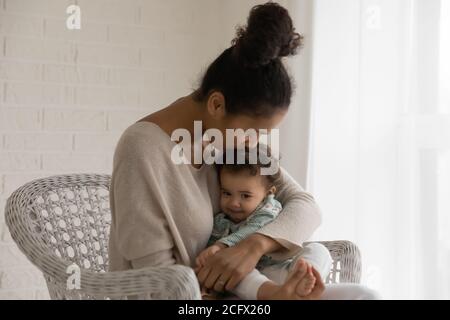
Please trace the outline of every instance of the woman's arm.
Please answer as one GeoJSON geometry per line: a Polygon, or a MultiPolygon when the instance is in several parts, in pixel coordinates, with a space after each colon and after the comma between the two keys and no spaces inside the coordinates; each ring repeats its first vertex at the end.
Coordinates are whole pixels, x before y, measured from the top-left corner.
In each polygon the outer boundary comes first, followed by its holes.
{"type": "Polygon", "coordinates": [[[143,257],[131,260],[131,264],[133,269],[139,269],[149,267],[164,267],[176,264],[175,258],[174,258],[172,250],[163,250],[143,257]]]}
{"type": "Polygon", "coordinates": [[[277,199],[283,204],[283,209],[275,220],[265,226],[257,232],[275,240],[286,249],[270,253],[273,258],[280,259],[288,258],[298,252],[304,242],[308,240],[320,225],[322,220],[322,215],[320,209],[312,195],[304,190],[281,166],[280,168],[281,172],[280,177],[276,184],[277,190],[277,199]]]}
{"type": "Polygon", "coordinates": [[[259,257],[262,257],[263,255],[283,249],[283,247],[280,243],[269,237],[259,233],[255,233],[239,243],[240,246],[247,250],[255,251],[259,257]]]}
{"type": "Polygon", "coordinates": [[[110,190],[110,203],[112,218],[109,252],[110,256],[110,270],[122,269],[125,264],[134,269],[153,266],[167,266],[175,264],[174,251],[175,243],[165,214],[159,203],[163,200],[159,194],[158,184],[160,180],[155,171],[165,167],[160,163],[167,160],[163,156],[155,152],[151,154],[148,150],[152,145],[146,137],[133,132],[122,136],[115,150],[110,190]]]}

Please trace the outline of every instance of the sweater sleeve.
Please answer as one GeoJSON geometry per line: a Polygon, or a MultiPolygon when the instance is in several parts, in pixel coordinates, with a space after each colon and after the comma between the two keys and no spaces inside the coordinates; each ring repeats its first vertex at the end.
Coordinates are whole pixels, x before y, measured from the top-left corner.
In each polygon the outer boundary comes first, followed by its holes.
{"type": "Polygon", "coordinates": [[[175,242],[172,235],[167,218],[161,205],[161,199],[159,198],[158,177],[154,169],[164,167],[157,164],[167,159],[160,159],[164,153],[158,151],[158,146],[154,145],[153,153],[148,151],[148,141],[144,141],[137,135],[129,135],[119,143],[114,156],[113,172],[110,190],[110,197],[113,220],[111,228],[111,232],[115,242],[115,246],[122,257],[131,262],[132,268],[139,268],[147,266],[167,265],[174,264],[173,251],[175,242]]]}
{"type": "Polygon", "coordinates": [[[320,208],[315,201],[313,196],[307,192],[280,166],[281,173],[280,178],[276,183],[277,193],[277,198],[281,203],[283,208],[277,218],[259,230],[258,233],[265,235],[277,241],[286,249],[268,254],[275,259],[284,259],[293,255],[299,251],[304,241],[308,240],[319,226],[322,221],[320,208]]]}

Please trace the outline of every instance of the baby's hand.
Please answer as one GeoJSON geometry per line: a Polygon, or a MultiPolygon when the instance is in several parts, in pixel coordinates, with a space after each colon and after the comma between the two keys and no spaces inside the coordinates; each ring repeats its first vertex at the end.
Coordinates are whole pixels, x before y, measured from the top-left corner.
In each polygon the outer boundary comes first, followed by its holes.
{"type": "Polygon", "coordinates": [[[196,261],[196,270],[205,265],[206,260],[210,257],[215,254],[222,249],[228,247],[225,245],[220,243],[216,243],[205,249],[197,256],[196,261]]]}

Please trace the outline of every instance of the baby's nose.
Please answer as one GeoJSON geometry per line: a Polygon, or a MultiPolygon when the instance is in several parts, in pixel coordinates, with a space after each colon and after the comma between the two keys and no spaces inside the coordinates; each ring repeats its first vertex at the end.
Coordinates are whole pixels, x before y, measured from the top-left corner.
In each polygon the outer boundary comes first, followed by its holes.
{"type": "Polygon", "coordinates": [[[235,207],[236,209],[240,208],[240,203],[239,199],[233,199],[231,203],[231,207],[234,209],[235,207]]]}

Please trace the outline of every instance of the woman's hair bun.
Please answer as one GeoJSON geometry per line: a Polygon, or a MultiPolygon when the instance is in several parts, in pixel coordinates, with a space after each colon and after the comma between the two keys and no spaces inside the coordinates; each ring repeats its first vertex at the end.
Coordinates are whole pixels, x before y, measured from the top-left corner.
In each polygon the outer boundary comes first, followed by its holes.
{"type": "Polygon", "coordinates": [[[269,2],[268,3],[256,6],[251,9],[246,28],[238,27],[236,38],[231,42],[234,46],[233,51],[239,61],[241,61],[245,66],[254,67],[265,65],[276,59],[296,54],[298,49],[302,44],[303,36],[296,32],[291,18],[287,10],[277,3],[269,2]]]}

